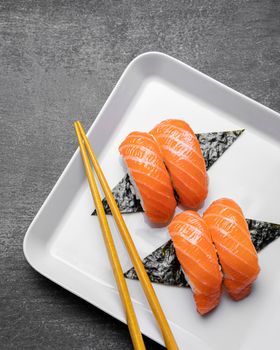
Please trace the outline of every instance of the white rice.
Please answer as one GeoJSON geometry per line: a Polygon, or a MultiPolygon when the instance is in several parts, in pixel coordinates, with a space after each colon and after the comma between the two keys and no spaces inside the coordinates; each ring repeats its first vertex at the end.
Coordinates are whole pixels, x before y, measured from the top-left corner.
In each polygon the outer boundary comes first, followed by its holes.
{"type": "Polygon", "coordinates": [[[141,205],[145,213],[145,208],[143,200],[136,184],[134,180],[132,175],[131,175],[128,167],[123,157],[121,157],[121,164],[124,169],[128,174],[129,176],[129,178],[133,186],[132,192],[136,191],[135,192],[136,198],[140,200],[141,205]]]}

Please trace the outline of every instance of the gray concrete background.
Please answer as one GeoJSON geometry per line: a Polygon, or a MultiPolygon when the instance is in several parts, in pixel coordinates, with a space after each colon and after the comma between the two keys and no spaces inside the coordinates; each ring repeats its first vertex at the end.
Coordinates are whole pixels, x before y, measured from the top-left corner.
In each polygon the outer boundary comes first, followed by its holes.
{"type": "MultiPolygon", "coordinates": [[[[76,145],[72,124],[74,119],[81,118],[86,128],[90,126],[125,67],[138,54],[152,50],[162,51],[175,57],[273,109],[280,111],[279,89],[280,81],[280,0],[160,1],[77,1],[1,0],[0,5],[0,174],[0,208],[1,214],[0,237],[0,349],[131,349],[131,344],[126,326],[47,280],[31,269],[23,257],[22,242],[27,228],[74,152],[76,145]]],[[[162,349],[154,343],[147,340],[147,349],[162,349]]]]}

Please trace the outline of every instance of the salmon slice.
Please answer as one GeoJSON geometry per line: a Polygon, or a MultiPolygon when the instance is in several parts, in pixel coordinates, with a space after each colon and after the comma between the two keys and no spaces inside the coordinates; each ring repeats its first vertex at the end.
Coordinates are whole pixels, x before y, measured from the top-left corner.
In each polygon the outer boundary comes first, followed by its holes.
{"type": "Polygon", "coordinates": [[[187,123],[181,120],[173,120],[166,120],[157,125],[150,133],[150,134],[154,136],[160,147],[164,161],[170,174],[174,188],[179,196],[180,201],[186,208],[197,209],[201,206],[207,195],[208,191],[208,184],[205,161],[197,138],[193,131],[187,123]]]}
{"type": "Polygon", "coordinates": [[[224,198],[214,201],[204,213],[203,217],[209,228],[211,236],[216,248],[224,275],[224,284],[230,296],[235,300],[240,300],[250,294],[252,284],[259,274],[260,270],[257,253],[251,239],[247,223],[240,207],[231,199],[224,198]]]}
{"type": "Polygon", "coordinates": [[[176,203],[170,177],[162,159],[158,145],[150,134],[142,132],[131,132],[126,138],[119,147],[120,154],[121,154],[128,169],[130,176],[138,191],[145,213],[151,222],[158,224],[165,224],[170,221],[175,211],[176,203]]]}
{"type": "Polygon", "coordinates": [[[197,310],[202,315],[207,313],[213,309],[219,304],[221,293],[222,276],[215,249],[207,226],[204,220],[195,211],[186,211],[176,215],[168,227],[170,235],[174,245],[177,257],[181,265],[193,292],[197,310]]]}

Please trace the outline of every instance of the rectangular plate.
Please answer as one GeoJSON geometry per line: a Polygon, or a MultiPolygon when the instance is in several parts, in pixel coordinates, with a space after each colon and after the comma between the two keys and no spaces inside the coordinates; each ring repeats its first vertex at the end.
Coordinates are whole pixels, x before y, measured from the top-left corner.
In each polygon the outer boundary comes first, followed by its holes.
{"type": "MultiPolygon", "coordinates": [[[[141,55],[132,61],[126,69],[89,131],[88,136],[110,185],[114,186],[124,175],[117,147],[128,133],[135,130],[148,131],[157,123],[166,118],[181,118],[189,122],[195,132],[221,131],[245,128],[245,132],[216,163],[209,171],[209,195],[204,207],[216,198],[227,196],[237,200],[243,209],[246,217],[272,222],[280,223],[279,207],[280,189],[279,183],[280,167],[280,119],[277,113],[244,96],[175,59],[161,53],[152,52],[141,55]]],[[[118,319],[126,322],[107,256],[97,217],[91,216],[93,205],[79,152],[77,150],[29,228],[24,239],[24,251],[26,258],[33,268],[48,278],[118,319]]],[[[280,348],[279,326],[280,322],[280,254],[280,239],[259,254],[262,271],[250,297],[238,303],[232,301],[224,294],[220,306],[207,317],[202,317],[196,312],[190,289],[153,285],[176,337],[180,349],[200,350],[215,349],[242,350],[270,348],[280,348]]],[[[166,228],[159,229],[151,228],[146,222],[142,213],[125,215],[128,227],[142,258],[169,239],[166,228]]],[[[163,345],[162,338],[138,281],[127,280],[142,332],[163,345]]],[[[132,266],[111,216],[109,220],[124,271],[132,266]]]]}

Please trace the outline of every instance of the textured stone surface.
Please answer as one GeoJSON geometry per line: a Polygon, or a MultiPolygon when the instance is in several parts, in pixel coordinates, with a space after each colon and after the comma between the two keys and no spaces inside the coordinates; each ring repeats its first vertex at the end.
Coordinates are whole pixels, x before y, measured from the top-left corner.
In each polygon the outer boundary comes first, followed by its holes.
{"type": "MultiPolygon", "coordinates": [[[[138,1],[134,0],[110,1],[71,0],[67,1],[21,0],[1,0],[0,5],[0,209],[1,214],[0,237],[0,343],[2,349],[130,349],[131,345],[126,327],[112,318],[55,285],[32,270],[24,259],[22,251],[22,239],[31,221],[77,147],[71,122],[79,116],[86,128],[90,126],[125,67],[137,55],[148,50],[158,50],[176,57],[220,81],[270,107],[279,111],[280,57],[280,2],[276,0],[252,0],[138,1]]],[[[147,349],[161,349],[157,345],[147,340],[147,349]]]]}

